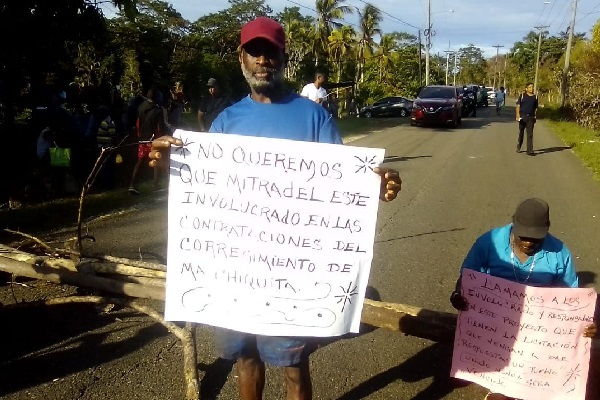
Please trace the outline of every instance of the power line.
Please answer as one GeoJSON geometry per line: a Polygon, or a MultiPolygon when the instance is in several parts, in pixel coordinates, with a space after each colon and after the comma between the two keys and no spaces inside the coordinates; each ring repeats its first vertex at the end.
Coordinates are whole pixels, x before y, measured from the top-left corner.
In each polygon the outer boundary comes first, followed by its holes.
{"type": "MultiPolygon", "coordinates": [[[[307,9],[312,11],[316,14],[319,15],[319,12],[316,10],[307,6],[305,6],[292,0],[285,0],[291,3],[307,9]]],[[[349,25],[353,26],[356,28],[360,29],[360,27],[359,26],[355,24],[350,22],[343,18],[338,18],[342,21],[348,24],[349,25]]]]}
{"type": "Polygon", "coordinates": [[[568,3],[567,1],[564,1],[561,9],[556,15],[552,21],[546,25],[553,26],[557,19],[558,19],[562,14],[564,18],[565,15],[568,15],[568,11],[566,12],[565,13],[565,8],[568,3]]]}
{"type": "Polygon", "coordinates": [[[546,5],[550,3],[548,2],[544,2],[542,5],[541,13],[540,14],[536,20],[536,25],[541,23],[544,12],[546,9],[546,5]]]}
{"type": "Polygon", "coordinates": [[[547,17],[546,16],[546,21],[545,19],[544,23],[547,23],[549,18],[556,3],[556,1],[553,1],[547,17]]]}
{"type": "Polygon", "coordinates": [[[597,14],[600,13],[600,9],[599,11],[594,11],[599,8],[600,8],[600,3],[588,12],[587,13],[583,13],[580,18],[577,22],[578,23],[584,19],[588,17],[593,14],[597,14]]]}
{"type": "Polygon", "coordinates": [[[309,7],[296,2],[292,0],[285,0],[291,3],[299,6],[303,8],[305,8],[312,11],[317,14],[319,13],[314,9],[309,7]]]}
{"type": "Polygon", "coordinates": [[[363,0],[358,0],[361,2],[367,5],[371,5],[372,6],[380,12],[397,21],[401,23],[411,27],[418,30],[422,30],[422,28],[418,27],[400,19],[401,18],[396,17],[377,7],[363,0]]]}

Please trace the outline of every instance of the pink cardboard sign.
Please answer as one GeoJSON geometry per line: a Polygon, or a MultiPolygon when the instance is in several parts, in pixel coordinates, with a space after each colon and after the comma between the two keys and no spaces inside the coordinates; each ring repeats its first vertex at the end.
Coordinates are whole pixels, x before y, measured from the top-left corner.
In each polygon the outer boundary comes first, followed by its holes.
{"type": "Polygon", "coordinates": [[[455,337],[451,376],[476,383],[493,391],[521,399],[567,400],[584,399],[589,366],[591,339],[583,337],[585,326],[592,324],[597,294],[593,288],[542,288],[527,286],[471,270],[464,270],[462,278],[462,293],[469,303],[469,311],[459,312],[455,337]]]}

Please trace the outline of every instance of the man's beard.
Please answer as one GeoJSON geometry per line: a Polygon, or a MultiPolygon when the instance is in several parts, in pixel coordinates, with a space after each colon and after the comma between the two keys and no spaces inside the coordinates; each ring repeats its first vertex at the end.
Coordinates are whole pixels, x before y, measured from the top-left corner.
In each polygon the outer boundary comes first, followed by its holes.
{"type": "Polygon", "coordinates": [[[277,89],[282,88],[284,83],[284,76],[283,69],[279,70],[270,68],[265,68],[261,70],[255,72],[267,72],[271,74],[271,79],[259,79],[254,76],[254,71],[247,69],[242,63],[242,72],[246,80],[250,86],[256,93],[263,94],[267,94],[272,92],[277,89]]]}

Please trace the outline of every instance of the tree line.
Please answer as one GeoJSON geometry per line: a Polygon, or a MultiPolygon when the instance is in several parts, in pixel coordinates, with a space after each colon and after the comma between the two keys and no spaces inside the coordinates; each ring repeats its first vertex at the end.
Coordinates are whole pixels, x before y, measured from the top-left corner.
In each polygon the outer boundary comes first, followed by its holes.
{"type": "MultiPolygon", "coordinates": [[[[188,21],[167,2],[159,0],[111,0],[120,10],[116,18],[106,18],[97,0],[65,0],[57,3],[40,0],[22,0],[17,2],[5,2],[0,7],[0,27],[5,38],[6,48],[0,56],[1,70],[2,122],[11,124],[26,110],[39,85],[52,84],[65,87],[73,82],[82,87],[118,87],[125,99],[141,88],[153,84],[167,91],[175,81],[181,81],[192,104],[204,93],[207,78],[215,77],[234,100],[249,92],[238,64],[239,32],[243,24],[258,16],[270,16],[280,21],[286,32],[289,60],[285,75],[290,88],[298,90],[311,79],[316,70],[328,73],[330,84],[352,88],[357,104],[365,104],[387,95],[415,96],[424,79],[423,46],[418,36],[408,32],[386,32],[382,31],[383,12],[369,2],[361,9],[345,4],[342,0],[315,0],[314,16],[303,15],[299,7],[288,7],[276,14],[264,0],[230,0],[227,9],[202,16],[197,21],[188,21]],[[32,38],[24,30],[33,26],[41,34],[32,38]],[[347,23],[347,16],[357,14],[358,23],[347,23]]],[[[450,75],[457,84],[477,83],[491,85],[493,81],[519,91],[534,76],[538,36],[533,30],[513,46],[504,57],[486,59],[481,49],[472,44],[458,50],[456,67],[449,65],[450,75]]],[[[591,40],[586,40],[584,34],[576,34],[571,60],[569,95],[574,114],[582,125],[598,128],[598,94],[596,89],[600,70],[600,26],[596,23],[591,40]]],[[[567,33],[552,36],[542,32],[538,87],[545,101],[555,101],[559,96],[567,33]]],[[[431,58],[430,83],[445,84],[447,57],[434,53],[431,58]]]]}

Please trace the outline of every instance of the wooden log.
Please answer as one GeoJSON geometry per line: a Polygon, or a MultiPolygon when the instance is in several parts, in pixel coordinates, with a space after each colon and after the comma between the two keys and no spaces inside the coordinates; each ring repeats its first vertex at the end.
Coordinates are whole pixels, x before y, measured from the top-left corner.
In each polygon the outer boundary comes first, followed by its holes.
{"type": "MultiPolygon", "coordinates": [[[[418,337],[449,345],[453,345],[456,326],[457,314],[419,308],[412,306],[394,303],[387,303],[365,299],[362,311],[361,322],[376,327],[404,333],[406,335],[418,337]]],[[[600,365],[600,339],[595,338],[592,341],[590,361],[591,366],[600,365]]]]}
{"type": "Polygon", "coordinates": [[[419,337],[441,343],[452,344],[454,340],[454,333],[456,325],[457,314],[441,312],[400,304],[375,301],[366,298],[362,309],[361,322],[375,327],[389,329],[395,331],[404,333],[407,335],[419,337]]]}
{"type": "Polygon", "coordinates": [[[95,272],[101,274],[117,274],[130,276],[137,277],[142,277],[162,279],[164,280],[166,277],[166,272],[142,268],[129,265],[121,264],[102,264],[92,263],[92,267],[95,272]]]}
{"type": "Polygon", "coordinates": [[[104,277],[108,279],[115,280],[123,282],[127,282],[140,284],[144,286],[158,287],[164,290],[166,282],[165,278],[151,278],[131,276],[116,274],[101,274],[100,276],[104,277]]]}
{"type": "Polygon", "coordinates": [[[130,259],[121,257],[117,257],[109,255],[93,253],[89,254],[81,254],[81,257],[95,258],[109,262],[117,264],[121,264],[126,265],[147,269],[166,272],[166,265],[155,263],[130,259]]]}
{"type": "Polygon", "coordinates": [[[3,257],[0,263],[0,271],[2,271],[21,276],[58,283],[63,283],[81,287],[99,290],[131,297],[146,298],[161,300],[165,300],[165,289],[157,287],[147,287],[137,284],[117,281],[64,269],[57,269],[43,265],[36,265],[3,257]]]}

